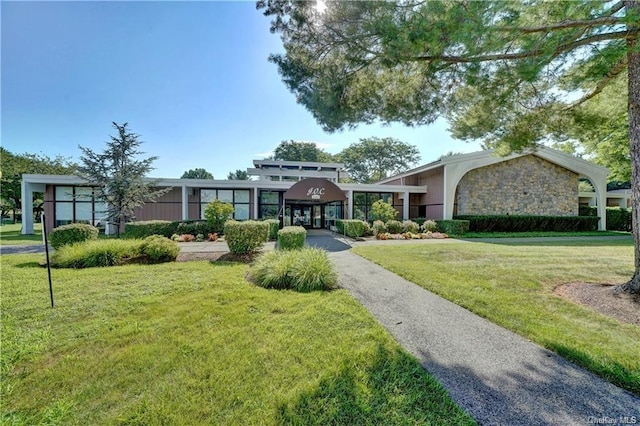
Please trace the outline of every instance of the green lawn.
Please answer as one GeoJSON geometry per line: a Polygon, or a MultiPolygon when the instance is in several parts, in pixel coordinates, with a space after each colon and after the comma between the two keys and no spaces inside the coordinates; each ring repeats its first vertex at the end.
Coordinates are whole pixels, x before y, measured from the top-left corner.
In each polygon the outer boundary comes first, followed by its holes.
{"type": "Polygon", "coordinates": [[[34,224],[34,234],[30,235],[21,235],[21,223],[16,224],[6,224],[0,225],[0,245],[17,245],[38,244],[42,244],[42,227],[40,223],[34,224]]]}
{"type": "Polygon", "coordinates": [[[568,240],[564,241],[503,243],[459,242],[447,244],[427,244],[399,245],[391,243],[381,250],[379,246],[355,247],[354,252],[486,318],[552,350],[620,386],[640,396],[640,327],[619,322],[551,294],[555,287],[566,282],[623,283],[633,274],[633,241],[625,239],[587,242],[568,240]]]}
{"type": "Polygon", "coordinates": [[[43,255],[2,255],[2,327],[0,423],[9,425],[54,424],[74,425],[101,424],[248,424],[373,424],[473,424],[414,358],[407,354],[345,290],[302,294],[289,291],[264,290],[246,282],[247,265],[199,262],[73,270],[56,268],[53,273],[56,308],[50,308],[46,270],[37,266],[43,255]]]}

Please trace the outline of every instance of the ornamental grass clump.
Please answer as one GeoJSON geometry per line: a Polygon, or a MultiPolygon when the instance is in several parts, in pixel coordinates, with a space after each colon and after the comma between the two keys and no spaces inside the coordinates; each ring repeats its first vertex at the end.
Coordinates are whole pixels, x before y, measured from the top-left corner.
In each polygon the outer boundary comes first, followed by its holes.
{"type": "Polygon", "coordinates": [[[300,250],[273,251],[262,254],[251,267],[249,275],[255,284],[264,288],[285,289],[290,289],[301,292],[308,292],[322,290],[329,290],[335,288],[337,283],[337,276],[324,250],[306,247],[300,250]]]}
{"type": "Polygon", "coordinates": [[[139,257],[141,254],[140,250],[141,244],[140,240],[134,240],[113,239],[109,240],[99,240],[82,242],[71,245],[66,245],[56,250],[51,257],[51,266],[61,268],[78,268],[101,267],[120,265],[127,263],[130,260],[139,257]]]}

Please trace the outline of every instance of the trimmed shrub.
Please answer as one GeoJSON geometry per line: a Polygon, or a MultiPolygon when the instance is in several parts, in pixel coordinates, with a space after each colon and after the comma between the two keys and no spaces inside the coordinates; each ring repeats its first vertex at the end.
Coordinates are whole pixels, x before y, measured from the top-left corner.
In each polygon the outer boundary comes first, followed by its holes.
{"type": "Polygon", "coordinates": [[[389,220],[387,223],[387,228],[389,233],[394,234],[398,234],[403,232],[403,226],[402,222],[395,220],[389,220]]]}
{"type": "Polygon", "coordinates": [[[424,232],[433,232],[437,231],[438,227],[438,224],[433,220],[426,220],[422,223],[421,227],[424,232]]]}
{"type": "Polygon", "coordinates": [[[279,230],[277,234],[278,238],[278,245],[279,249],[286,250],[292,250],[299,249],[303,248],[306,238],[307,231],[304,227],[300,226],[285,226],[284,228],[279,230]]]}
{"type": "Polygon", "coordinates": [[[420,217],[416,218],[410,219],[417,223],[421,228],[422,226],[428,219],[424,217],[420,217]]]}
{"type": "Polygon", "coordinates": [[[407,233],[417,234],[420,230],[420,226],[415,222],[411,220],[406,220],[402,222],[403,232],[409,232],[407,233]]]}
{"type": "Polygon", "coordinates": [[[269,240],[277,240],[278,238],[278,232],[280,228],[280,221],[276,219],[267,219],[263,221],[269,224],[269,240]]]}
{"type": "Polygon", "coordinates": [[[135,240],[109,239],[107,240],[96,240],[83,242],[64,246],[54,252],[51,257],[51,266],[61,268],[76,268],[101,267],[121,265],[133,259],[140,257],[141,240],[135,240]]]}
{"type": "Polygon", "coordinates": [[[306,247],[300,250],[292,251],[272,251],[264,253],[255,261],[250,270],[249,274],[252,280],[258,285],[265,288],[286,289],[291,289],[302,292],[308,292],[318,290],[328,290],[336,287],[337,277],[325,251],[320,249],[306,247]]]}
{"type": "Polygon", "coordinates": [[[632,232],[632,219],[631,210],[623,208],[617,207],[606,207],[606,226],[607,230],[621,231],[632,232]]]}
{"type": "Polygon", "coordinates": [[[177,233],[177,229],[179,222],[163,220],[153,220],[149,221],[131,222],[125,224],[125,231],[122,236],[125,238],[133,238],[142,239],[154,235],[161,235],[170,238],[173,234],[177,233]]]}
{"type": "Polygon", "coordinates": [[[194,236],[200,235],[207,235],[208,233],[215,232],[212,228],[207,221],[183,221],[178,223],[176,231],[177,234],[190,234],[194,236]]]}
{"type": "Polygon", "coordinates": [[[371,207],[371,218],[374,220],[380,220],[384,222],[395,219],[399,213],[391,204],[384,201],[380,199],[374,202],[371,207]]]}
{"type": "Polygon", "coordinates": [[[580,205],[578,211],[578,215],[581,216],[597,216],[597,207],[593,206],[586,206],[580,205]]]}
{"type": "Polygon", "coordinates": [[[238,255],[250,253],[254,252],[261,248],[264,243],[268,240],[269,232],[269,224],[264,221],[256,221],[252,220],[240,222],[233,220],[229,220],[224,225],[224,234],[231,253],[238,255]]]}
{"type": "Polygon", "coordinates": [[[442,233],[456,235],[462,235],[469,231],[470,224],[470,220],[436,220],[436,225],[437,231],[442,233]]]}
{"type": "Polygon", "coordinates": [[[457,219],[470,220],[470,225],[469,230],[475,232],[516,232],[539,231],[572,232],[589,231],[597,230],[599,219],[598,217],[584,216],[548,216],[526,215],[479,215],[477,216],[458,216],[457,219]]]}
{"type": "Polygon", "coordinates": [[[55,228],[48,234],[48,241],[54,249],[58,249],[66,245],[70,245],[81,242],[93,240],[97,240],[99,231],[96,227],[88,224],[69,224],[55,228]]]}
{"type": "Polygon", "coordinates": [[[153,235],[144,239],[140,247],[140,253],[148,258],[149,262],[153,263],[157,263],[175,261],[180,251],[180,249],[176,243],[165,237],[160,235],[153,235]]]}
{"type": "Polygon", "coordinates": [[[373,233],[376,237],[377,236],[381,234],[387,233],[387,226],[384,222],[380,220],[377,220],[373,222],[373,228],[372,226],[373,233]]]}
{"type": "Polygon", "coordinates": [[[229,203],[224,203],[217,199],[207,205],[204,212],[204,215],[211,229],[209,232],[213,232],[220,233],[224,231],[225,224],[229,219],[230,221],[234,211],[233,205],[229,203]]]}
{"type": "Polygon", "coordinates": [[[352,238],[356,238],[364,236],[365,232],[365,222],[361,220],[355,219],[339,219],[335,221],[339,233],[346,235],[352,238]]]}

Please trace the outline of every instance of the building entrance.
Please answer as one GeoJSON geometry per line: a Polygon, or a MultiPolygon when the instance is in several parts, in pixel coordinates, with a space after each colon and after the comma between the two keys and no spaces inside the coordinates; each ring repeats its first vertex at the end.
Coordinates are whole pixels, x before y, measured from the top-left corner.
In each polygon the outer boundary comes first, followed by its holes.
{"type": "Polygon", "coordinates": [[[311,229],[321,229],[325,227],[324,209],[324,205],[315,204],[315,205],[292,204],[287,206],[285,215],[289,216],[289,220],[292,225],[301,226],[311,229]]]}

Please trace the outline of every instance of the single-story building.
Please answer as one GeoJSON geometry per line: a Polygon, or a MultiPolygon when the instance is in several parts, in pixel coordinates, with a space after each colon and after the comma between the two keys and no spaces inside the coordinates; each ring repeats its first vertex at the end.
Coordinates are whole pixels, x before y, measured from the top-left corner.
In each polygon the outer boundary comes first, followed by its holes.
{"type": "MultiPolygon", "coordinates": [[[[606,181],[608,170],[582,159],[545,147],[536,150],[500,157],[491,151],[452,155],[373,184],[342,183],[348,175],[342,164],[261,160],[256,160],[247,173],[258,178],[253,180],[148,179],[155,187],[172,189],[154,202],[146,204],[135,211],[136,220],[192,220],[202,218],[205,206],[215,199],[233,204],[236,220],[278,218],[283,225],[298,224],[312,229],[331,228],[339,218],[371,219],[371,204],[380,199],[387,201],[399,211],[398,219],[425,217],[431,219],[449,219],[458,214],[577,215],[581,195],[578,191],[579,178],[588,178],[595,190],[592,202],[597,206],[601,229],[606,229],[604,209],[607,204],[606,181]]],[[[104,205],[93,197],[93,189],[77,176],[24,174],[22,183],[23,211],[31,211],[33,192],[44,192],[44,210],[48,229],[72,222],[84,222],[104,227],[104,205]]],[[[22,234],[34,233],[32,215],[23,215],[22,234]]]]}

